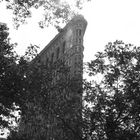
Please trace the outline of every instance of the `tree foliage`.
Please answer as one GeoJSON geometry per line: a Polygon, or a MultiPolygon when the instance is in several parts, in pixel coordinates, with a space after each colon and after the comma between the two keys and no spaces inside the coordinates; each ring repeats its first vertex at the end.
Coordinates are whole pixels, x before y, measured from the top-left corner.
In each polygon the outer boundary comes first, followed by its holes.
{"type": "Polygon", "coordinates": [[[14,111],[17,111],[23,113],[25,112],[25,101],[27,93],[26,88],[26,79],[27,81],[26,75],[27,71],[29,68],[29,62],[31,59],[32,58],[36,56],[37,52],[36,46],[31,45],[28,49],[24,56],[20,57],[14,52],[14,48],[16,45],[16,43],[11,45],[10,40],[8,37],[8,29],[6,25],[6,24],[1,23],[0,26],[0,128],[2,129],[6,128],[10,130],[16,130],[15,128],[17,125],[14,124],[18,122],[19,115],[15,116],[14,114],[18,113],[14,111]]]}
{"type": "Polygon", "coordinates": [[[131,44],[126,44],[121,41],[117,41],[107,44],[105,50],[96,54],[96,59],[87,64],[89,74],[93,80],[89,82],[85,80],[83,88],[84,92],[83,95],[83,107],[81,103],[81,87],[78,79],[75,76],[72,80],[69,75],[69,67],[66,67],[64,63],[58,62],[52,65],[48,63],[46,64],[40,62],[39,56],[37,53],[37,46],[31,45],[23,57],[19,57],[14,53],[13,48],[16,44],[10,44],[9,42],[7,28],[4,24],[1,24],[0,29],[0,97],[0,120],[1,128],[7,127],[11,130],[9,120],[3,118],[10,118],[15,116],[11,112],[18,106],[21,117],[19,122],[18,131],[13,131],[8,139],[22,139],[26,140],[33,139],[41,139],[52,138],[56,139],[83,140],[89,139],[94,140],[132,140],[139,139],[140,135],[139,131],[140,127],[140,97],[139,92],[140,82],[140,47],[136,47],[131,44]],[[33,61],[29,61],[35,57],[36,57],[33,61]],[[100,78],[96,79],[99,74],[100,78]]]}
{"type": "MultiPolygon", "coordinates": [[[[47,26],[50,24],[55,25],[53,26],[58,27],[59,25],[59,23],[67,22],[68,21],[76,14],[77,14],[76,9],[81,9],[84,3],[84,1],[80,0],[74,0],[72,5],[70,1],[56,0],[19,0],[14,0],[12,1],[6,0],[7,5],[7,9],[11,9],[13,12],[13,20],[15,24],[15,27],[18,28],[21,23],[25,23],[27,21],[26,19],[31,17],[33,9],[40,10],[38,9],[43,9],[44,13],[43,12],[44,16],[42,20],[43,21],[39,21],[39,26],[43,28],[46,24],[47,26]]],[[[88,1],[90,0],[86,0],[88,1]]]]}
{"type": "Polygon", "coordinates": [[[8,127],[8,120],[7,122],[4,118],[3,120],[3,116],[7,117],[12,116],[11,111],[14,110],[15,107],[14,107],[13,103],[16,102],[18,94],[19,89],[18,84],[19,80],[19,76],[17,75],[16,64],[17,57],[13,49],[16,44],[10,44],[9,42],[8,33],[8,29],[6,25],[2,23],[0,25],[0,125],[1,123],[0,127],[8,127]]]}
{"type": "Polygon", "coordinates": [[[24,88],[24,109],[22,109],[22,115],[20,124],[19,129],[19,137],[23,137],[26,139],[43,139],[47,138],[64,139],[70,138],[72,139],[76,137],[77,137],[77,135],[76,131],[78,130],[77,121],[80,115],[75,111],[79,111],[79,105],[76,99],[80,98],[75,96],[74,97],[71,93],[74,91],[73,86],[71,82],[68,77],[69,69],[60,63],[49,67],[46,65],[40,64],[40,61],[37,65],[36,61],[35,63],[31,64],[32,65],[26,72],[26,85],[24,88]],[[57,81],[56,83],[56,79],[57,77],[57,81]],[[60,77],[57,76],[59,75],[60,77]],[[74,132],[75,134],[72,133],[74,132]]]}
{"type": "Polygon", "coordinates": [[[81,117],[80,111],[81,107],[79,105],[81,94],[80,88],[78,83],[79,79],[71,79],[69,73],[69,68],[64,63],[59,61],[55,64],[51,65],[50,63],[45,64],[40,61],[40,57],[37,53],[37,46],[33,45],[29,46],[25,55],[20,57],[15,54],[13,50],[14,44],[9,44],[8,34],[6,25],[1,24],[1,52],[0,67],[0,102],[1,108],[0,112],[1,118],[1,128],[8,128],[11,132],[9,139],[27,139],[25,140],[34,139],[42,139],[48,137],[52,137],[62,139],[64,138],[67,139],[69,138],[74,139],[81,136],[76,133],[80,130],[78,123],[81,117]],[[18,128],[14,129],[13,125],[10,124],[11,117],[13,117],[18,124],[18,128]],[[13,113],[17,108],[19,112],[20,119],[16,118],[13,113]],[[79,90],[79,94],[75,93],[79,90]],[[36,58],[33,60],[31,59],[36,58]]]}
{"type": "Polygon", "coordinates": [[[84,135],[89,138],[95,140],[102,140],[100,139],[109,140],[130,140],[139,139],[140,137],[140,96],[139,92],[140,88],[140,47],[136,47],[131,44],[126,44],[121,41],[115,41],[115,42],[107,44],[104,52],[100,52],[96,54],[96,59],[88,63],[88,69],[89,74],[93,79],[93,81],[85,82],[85,94],[86,94],[84,98],[86,102],[85,111],[85,115],[84,117],[86,124],[84,135]],[[97,80],[96,76],[100,75],[100,79],[97,80]]]}

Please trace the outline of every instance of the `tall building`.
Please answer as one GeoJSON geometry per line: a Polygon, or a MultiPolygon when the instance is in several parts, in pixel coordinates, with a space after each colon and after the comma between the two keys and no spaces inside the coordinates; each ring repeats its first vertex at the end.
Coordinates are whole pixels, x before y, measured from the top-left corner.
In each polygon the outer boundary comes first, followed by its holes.
{"type": "MultiPolygon", "coordinates": [[[[68,108],[71,110],[69,111],[62,111],[64,116],[64,118],[71,118],[71,120],[67,119],[61,120],[62,118],[55,119],[52,114],[48,116],[48,120],[49,128],[47,134],[47,139],[49,140],[53,140],[57,139],[58,140],[58,135],[61,133],[60,139],[75,140],[76,140],[80,139],[81,135],[80,120],[82,116],[81,112],[82,100],[82,91],[79,90],[82,88],[83,67],[83,50],[84,52],[83,40],[87,24],[87,22],[82,15],[77,15],[62,29],[60,31],[48,45],[40,52],[39,57],[40,63],[46,64],[51,61],[51,64],[55,64],[59,61],[65,62],[66,66],[70,67],[70,71],[69,74],[70,78],[74,78],[74,79],[78,78],[78,87],[73,87],[77,89],[75,89],[71,92],[68,94],[71,94],[71,98],[75,99],[77,101],[75,102],[70,103],[69,107],[66,105],[67,110],[68,108]],[[65,122],[66,128],[64,125],[65,133],[64,135],[63,130],[61,132],[59,126],[58,128],[58,124],[63,125],[65,122]],[[77,99],[75,95],[79,95],[77,99]],[[59,123],[59,120],[64,122],[59,123]],[[66,130],[68,126],[69,128],[70,129],[66,130]],[[72,97],[75,96],[74,98],[72,97]],[[73,131],[75,132],[70,132],[73,131]]],[[[64,92],[59,93],[55,92],[58,94],[66,94],[69,92],[66,90],[62,91],[64,92]]],[[[55,96],[54,99],[50,101],[53,107],[55,100],[55,96]]],[[[58,75],[56,73],[54,80],[56,83],[58,75]]]]}
{"type": "MultiPolygon", "coordinates": [[[[32,64],[40,64],[46,65],[51,64],[52,66],[57,64],[57,63],[62,62],[69,68],[68,76],[70,81],[74,86],[71,86],[71,87],[75,88],[73,90],[69,90],[70,86],[66,84],[65,83],[67,83],[67,79],[63,79],[65,80],[64,86],[64,87],[60,89],[60,87],[54,89],[47,94],[48,97],[46,102],[48,102],[47,107],[42,109],[42,108],[39,110],[45,110],[45,108],[47,113],[46,115],[38,113],[37,111],[38,107],[37,106],[36,113],[38,118],[42,118],[42,123],[45,127],[42,129],[40,126],[39,131],[35,130],[34,136],[35,137],[31,139],[37,140],[41,139],[42,140],[79,140],[81,136],[81,131],[80,121],[82,117],[81,110],[82,104],[81,100],[82,96],[82,91],[80,90],[82,86],[83,64],[83,54],[84,48],[83,43],[83,39],[87,24],[87,22],[82,15],[77,15],[62,29],[60,31],[50,42],[39,54],[37,58],[34,59],[32,64]],[[40,131],[41,133],[45,133],[43,137],[38,138],[38,134],[36,134],[40,131]],[[78,81],[77,88],[75,85],[75,81],[71,80],[72,78],[76,79],[77,77],[78,81]],[[58,96],[60,94],[63,96],[58,96]]],[[[28,127],[23,121],[20,128],[21,132],[25,133],[29,133],[26,135],[30,135],[30,134],[34,128],[30,127],[30,123],[28,127]]],[[[58,81],[62,81],[63,83],[62,77],[58,74],[59,75],[55,74],[52,80],[53,86],[54,88],[56,86],[58,81]]],[[[33,105],[33,109],[34,107],[38,105],[33,105]]],[[[59,65],[57,65],[58,69],[59,69],[59,65]]],[[[27,104],[30,105],[30,103],[27,104]]]]}
{"type": "Polygon", "coordinates": [[[66,65],[70,66],[71,70],[70,72],[71,76],[76,76],[74,75],[82,74],[83,55],[84,48],[83,43],[83,39],[87,24],[87,22],[82,15],[77,15],[62,29],[60,31],[42,51],[40,52],[39,57],[40,61],[45,64],[49,62],[54,63],[58,61],[59,60],[63,60],[66,64],[66,65]]]}

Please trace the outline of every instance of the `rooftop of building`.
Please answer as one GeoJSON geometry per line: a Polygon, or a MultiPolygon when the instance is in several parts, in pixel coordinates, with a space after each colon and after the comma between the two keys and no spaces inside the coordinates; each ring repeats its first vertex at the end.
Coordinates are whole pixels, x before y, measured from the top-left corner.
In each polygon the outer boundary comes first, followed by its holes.
{"type": "Polygon", "coordinates": [[[52,43],[59,38],[59,35],[60,37],[62,33],[63,35],[63,33],[68,26],[74,22],[78,21],[79,20],[85,21],[86,25],[87,23],[87,22],[84,17],[83,15],[75,15],[65,26],[53,39],[49,42],[39,54],[40,55],[44,53],[47,48],[48,50],[49,45],[50,47],[52,43]]]}

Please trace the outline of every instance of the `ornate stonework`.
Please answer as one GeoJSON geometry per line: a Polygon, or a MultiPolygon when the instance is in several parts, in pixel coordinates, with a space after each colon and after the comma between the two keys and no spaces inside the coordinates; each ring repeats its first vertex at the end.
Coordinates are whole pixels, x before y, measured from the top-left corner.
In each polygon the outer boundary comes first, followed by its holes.
{"type": "Polygon", "coordinates": [[[71,74],[74,75],[82,72],[82,67],[79,67],[78,65],[82,64],[80,65],[82,66],[83,60],[83,49],[84,51],[83,43],[83,39],[87,24],[87,22],[82,15],[76,15],[61,31],[61,32],[56,35],[45,48],[41,51],[39,55],[40,59],[41,62],[45,64],[49,61],[53,63],[57,61],[58,60],[64,60],[67,65],[71,67],[71,74]]]}

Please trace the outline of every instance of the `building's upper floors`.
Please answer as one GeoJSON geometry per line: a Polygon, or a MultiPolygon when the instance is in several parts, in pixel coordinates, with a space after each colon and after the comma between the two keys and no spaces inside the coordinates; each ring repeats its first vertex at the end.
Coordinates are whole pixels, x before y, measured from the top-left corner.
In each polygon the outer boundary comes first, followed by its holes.
{"type": "Polygon", "coordinates": [[[49,64],[53,64],[61,61],[63,62],[68,66],[70,67],[70,76],[72,77],[79,74],[82,74],[83,66],[83,53],[84,49],[83,42],[84,34],[86,29],[87,23],[83,16],[79,15],[77,15],[69,22],[68,23],[50,42],[39,54],[36,60],[36,58],[33,60],[36,64],[36,61],[43,64],[44,65],[49,64]],[[59,59],[60,61],[58,61],[59,59]]]}
{"type": "Polygon", "coordinates": [[[87,23],[83,16],[79,15],[73,18],[54,38],[40,53],[39,56],[41,62],[45,64],[45,63],[49,62],[48,61],[53,63],[59,59],[63,59],[67,60],[71,57],[76,53],[83,54],[83,38],[87,24],[87,23]]]}

